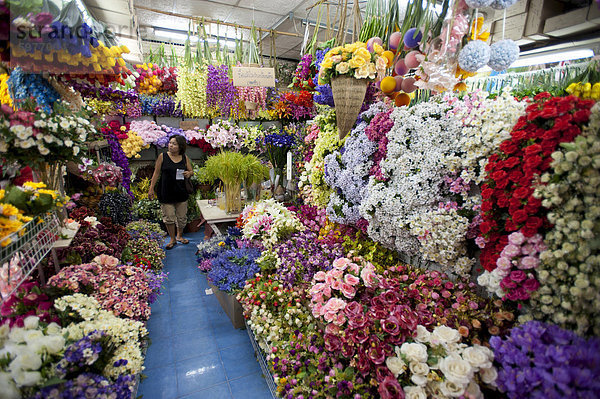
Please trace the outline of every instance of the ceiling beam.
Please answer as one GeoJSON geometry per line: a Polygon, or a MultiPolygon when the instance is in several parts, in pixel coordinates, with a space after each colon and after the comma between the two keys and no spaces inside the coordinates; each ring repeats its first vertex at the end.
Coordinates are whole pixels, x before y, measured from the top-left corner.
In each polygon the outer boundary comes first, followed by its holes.
{"type": "MultiPolygon", "coordinates": [[[[197,17],[191,16],[170,12],[155,9],[148,7],[137,5],[135,5],[135,8],[148,11],[166,15],[181,18],[192,20],[199,23],[211,23],[226,26],[234,27],[242,29],[252,30],[254,28],[250,26],[231,23],[225,22],[205,17],[197,17]]],[[[268,29],[258,27],[254,27],[257,31],[262,32],[272,32],[278,35],[297,37],[301,37],[301,35],[295,33],[275,31],[268,29]]]]}

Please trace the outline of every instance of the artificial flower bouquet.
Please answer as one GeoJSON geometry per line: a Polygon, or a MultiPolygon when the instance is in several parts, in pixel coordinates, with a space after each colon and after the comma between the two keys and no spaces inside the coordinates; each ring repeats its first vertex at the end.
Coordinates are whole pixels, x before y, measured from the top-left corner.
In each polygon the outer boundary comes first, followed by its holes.
{"type": "Polygon", "coordinates": [[[207,275],[207,279],[220,290],[231,294],[243,289],[247,280],[251,279],[261,270],[256,263],[256,259],[261,255],[261,249],[250,246],[246,246],[238,248],[233,248],[222,252],[211,260],[211,268],[207,275]]]}
{"type": "Polygon", "coordinates": [[[346,75],[351,76],[357,79],[375,79],[379,71],[384,72],[388,61],[382,56],[384,49],[379,45],[375,43],[373,52],[368,51],[366,43],[358,42],[333,48],[326,53],[320,66],[319,75],[319,83],[322,84],[330,83],[331,79],[338,76],[346,75]]]}
{"type": "Polygon", "coordinates": [[[240,229],[236,227],[231,227],[227,229],[227,234],[225,238],[219,237],[213,237],[198,244],[196,253],[198,264],[198,269],[202,272],[209,272],[212,268],[212,263],[222,252],[232,249],[236,249],[247,245],[243,243],[240,229]]]}
{"type": "Polygon", "coordinates": [[[57,191],[46,189],[45,183],[24,182],[23,186],[10,186],[4,193],[1,201],[14,206],[26,214],[34,216],[42,215],[55,209],[64,207],[69,200],[69,197],[62,197],[57,191]]]}
{"type": "Polygon", "coordinates": [[[118,166],[106,162],[98,164],[93,159],[82,158],[82,164],[79,165],[78,168],[82,175],[81,175],[84,179],[97,185],[116,188],[122,181],[122,169],[118,166]]]}
{"type": "Polygon", "coordinates": [[[60,322],[52,308],[53,303],[49,296],[43,291],[38,282],[26,280],[9,297],[3,296],[4,300],[0,306],[0,314],[2,318],[0,325],[7,325],[12,328],[14,326],[23,328],[25,320],[29,316],[37,316],[43,323],[60,322]]]}
{"type": "Polygon", "coordinates": [[[245,140],[246,131],[240,128],[227,120],[218,120],[209,127],[206,132],[204,138],[206,142],[216,149],[231,149],[240,150],[245,140]]]}
{"type": "Polygon", "coordinates": [[[282,205],[273,199],[270,199],[246,206],[241,214],[241,224],[244,237],[248,239],[257,240],[262,240],[263,244],[268,247],[280,242],[294,232],[304,230],[304,225],[296,218],[294,214],[282,205]]]}

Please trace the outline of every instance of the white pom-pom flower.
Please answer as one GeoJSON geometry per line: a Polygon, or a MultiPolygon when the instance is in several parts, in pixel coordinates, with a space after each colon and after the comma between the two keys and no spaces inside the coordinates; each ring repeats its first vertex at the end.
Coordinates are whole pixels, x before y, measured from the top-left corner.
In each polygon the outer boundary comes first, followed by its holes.
{"type": "Polygon", "coordinates": [[[462,69],[468,72],[475,72],[479,69],[487,64],[490,58],[490,47],[484,42],[479,40],[475,40],[468,43],[461,51],[459,55],[459,64],[462,69]]]}
{"type": "Polygon", "coordinates": [[[506,9],[514,5],[518,0],[493,0],[490,5],[493,8],[497,10],[501,10],[506,9]]]}
{"type": "Polygon", "coordinates": [[[489,67],[496,71],[502,71],[506,69],[514,62],[518,59],[520,50],[518,45],[512,40],[506,39],[495,43],[490,46],[490,58],[488,64],[489,67]]]}
{"type": "Polygon", "coordinates": [[[471,8],[480,8],[489,7],[494,0],[465,0],[466,4],[471,8]]]}

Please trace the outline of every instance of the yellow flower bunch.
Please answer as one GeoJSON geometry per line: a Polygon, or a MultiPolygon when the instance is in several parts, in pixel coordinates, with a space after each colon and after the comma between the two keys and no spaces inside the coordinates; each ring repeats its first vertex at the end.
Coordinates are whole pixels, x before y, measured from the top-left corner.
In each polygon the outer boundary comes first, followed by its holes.
{"type": "Polygon", "coordinates": [[[21,227],[26,223],[32,220],[32,217],[24,216],[22,211],[10,204],[0,203],[0,247],[7,247],[12,241],[11,234],[17,233],[19,237],[25,233],[25,229],[21,227]]]}
{"type": "Polygon", "coordinates": [[[135,157],[136,159],[141,157],[139,153],[141,150],[149,148],[149,144],[145,144],[144,140],[140,137],[138,133],[130,130],[128,133],[127,139],[121,140],[120,139],[120,143],[125,154],[129,158],[135,157]]]}
{"type": "Polygon", "coordinates": [[[343,75],[350,75],[357,79],[374,79],[378,71],[382,69],[384,70],[387,63],[383,56],[384,49],[380,45],[374,44],[374,53],[368,52],[366,43],[360,42],[357,42],[343,46],[339,46],[332,49],[327,52],[321,64],[319,74],[319,83],[324,84],[329,83],[332,77],[343,75]],[[378,62],[379,58],[384,61],[378,62]]]}
{"type": "Polygon", "coordinates": [[[154,73],[158,70],[158,66],[156,64],[148,63],[141,64],[137,64],[136,69],[140,75],[136,80],[136,89],[139,93],[152,95],[157,93],[160,89],[163,83],[159,78],[157,73],[154,73]]]}
{"type": "Polygon", "coordinates": [[[2,104],[6,104],[12,107],[12,100],[10,96],[7,83],[9,76],[10,75],[3,73],[5,74],[0,74],[0,103],[2,104]]]}
{"type": "Polygon", "coordinates": [[[484,18],[481,16],[471,23],[471,33],[469,39],[472,40],[476,40],[487,41],[490,35],[490,31],[485,31],[483,27],[484,22],[484,18]]]}
{"type": "MultiPolygon", "coordinates": [[[[111,115],[115,107],[114,102],[110,101],[105,101],[97,99],[87,99],[86,102],[96,114],[101,115],[111,115]]],[[[120,114],[123,114],[127,111],[123,109],[120,109],[116,111],[120,114]]]]}
{"type": "Polygon", "coordinates": [[[130,52],[126,45],[106,47],[101,41],[96,48],[90,45],[91,56],[87,57],[80,53],[71,54],[66,50],[54,50],[50,48],[46,55],[39,50],[28,52],[25,49],[18,46],[11,46],[12,56],[16,58],[30,58],[34,61],[42,62],[39,70],[43,70],[44,66],[52,69],[56,69],[58,63],[72,67],[78,67],[82,66],[87,70],[98,72],[111,69],[118,65],[122,67],[126,65],[121,55],[130,52]]]}
{"type": "Polygon", "coordinates": [[[579,82],[570,84],[565,90],[567,93],[583,99],[589,99],[600,100],[600,82],[592,84],[589,82],[585,83],[579,82]]]}

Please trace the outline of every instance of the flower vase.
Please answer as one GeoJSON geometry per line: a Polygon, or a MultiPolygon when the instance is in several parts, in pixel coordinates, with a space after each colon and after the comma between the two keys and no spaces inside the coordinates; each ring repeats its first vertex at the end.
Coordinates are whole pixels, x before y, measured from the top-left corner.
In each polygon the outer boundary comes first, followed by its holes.
{"type": "Polygon", "coordinates": [[[285,185],[286,183],[284,179],[284,173],[283,168],[273,168],[272,183],[271,187],[272,191],[272,196],[277,199],[285,194],[285,185]]]}
{"type": "Polygon", "coordinates": [[[246,195],[246,199],[248,202],[252,202],[259,201],[261,196],[261,188],[262,188],[261,184],[257,183],[254,183],[250,185],[249,184],[245,184],[246,195]]]}
{"type": "Polygon", "coordinates": [[[225,192],[226,212],[229,214],[239,213],[241,210],[241,186],[240,182],[232,182],[234,183],[225,184],[225,192]]]}
{"type": "Polygon", "coordinates": [[[336,119],[340,139],[344,138],[354,125],[357,119],[366,94],[368,79],[357,79],[351,76],[345,75],[341,75],[331,79],[332,92],[335,105],[336,119]]]}

